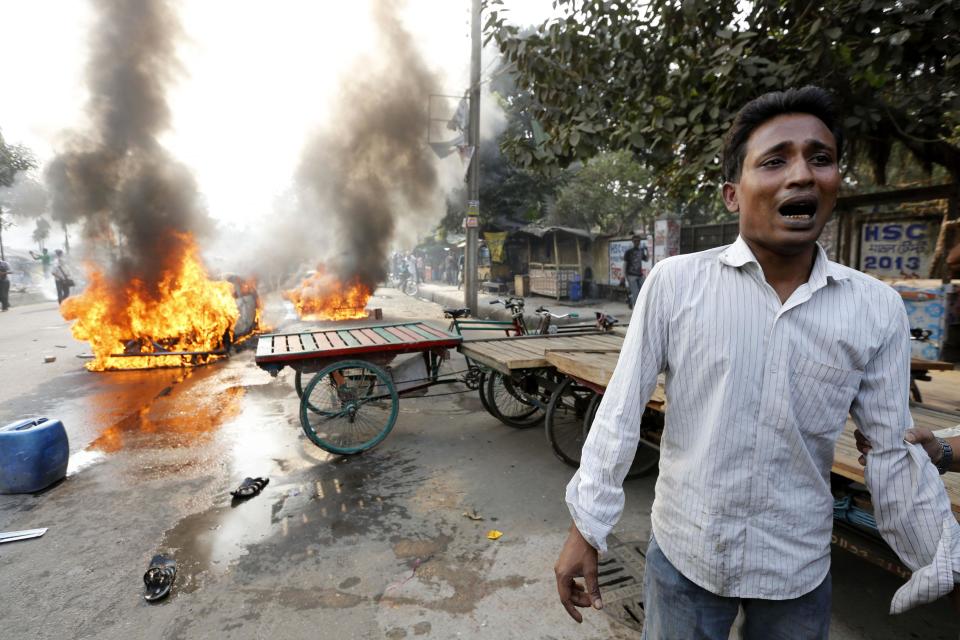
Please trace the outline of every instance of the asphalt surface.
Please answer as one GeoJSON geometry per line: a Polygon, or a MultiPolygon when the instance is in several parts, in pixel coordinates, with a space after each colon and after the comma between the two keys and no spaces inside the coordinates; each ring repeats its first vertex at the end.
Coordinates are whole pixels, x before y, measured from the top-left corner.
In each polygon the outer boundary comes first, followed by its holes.
{"type": "MultiPolygon", "coordinates": [[[[50,527],[43,538],[0,545],[0,638],[353,638],[628,639],[640,635],[602,612],[587,612],[583,626],[571,622],[557,602],[552,567],[570,521],[561,497],[572,470],[553,457],[540,429],[516,430],[500,424],[483,410],[475,393],[448,394],[461,388],[440,385],[424,398],[403,399],[397,427],[379,447],[358,457],[341,458],[325,454],[302,435],[290,369],[273,378],[254,365],[252,350],[198,369],[91,373],[82,368],[85,345],[74,341],[53,303],[17,307],[0,316],[0,425],[31,414],[58,417],[68,426],[72,456],[68,479],[39,494],[0,496],[0,531],[50,527]],[[157,552],[172,554],[180,568],[171,597],[158,605],[143,602],[141,575],[157,552]],[[261,495],[232,508],[229,492],[246,476],[268,476],[271,481],[261,495]],[[486,538],[491,528],[504,532],[499,541],[486,538]]],[[[958,626],[946,603],[933,604],[893,619],[885,614],[899,580],[844,552],[835,550],[832,638],[957,638],[958,626]]],[[[647,540],[655,476],[627,482],[627,510],[615,533],[621,540],[647,540]]],[[[369,305],[384,309],[384,321],[418,318],[445,326],[439,306],[382,289],[369,305]]],[[[298,325],[277,302],[268,308],[267,320],[284,329],[298,325]]],[[[456,355],[448,365],[463,368],[456,355]]]]}

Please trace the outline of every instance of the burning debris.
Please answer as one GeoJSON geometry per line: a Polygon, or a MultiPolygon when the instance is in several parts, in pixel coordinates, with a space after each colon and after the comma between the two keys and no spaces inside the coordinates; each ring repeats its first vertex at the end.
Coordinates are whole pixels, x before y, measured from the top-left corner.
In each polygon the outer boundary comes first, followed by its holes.
{"type": "Polygon", "coordinates": [[[366,305],[372,294],[372,290],[362,282],[359,277],[354,277],[352,281],[343,281],[335,274],[327,271],[321,263],[314,274],[305,279],[298,287],[284,292],[284,297],[293,303],[301,320],[333,320],[362,319],[367,317],[366,305]]]}
{"type": "Polygon", "coordinates": [[[315,211],[329,211],[339,253],[326,261],[330,268],[321,270],[288,295],[302,315],[331,319],[365,317],[364,306],[377,285],[385,279],[388,254],[400,222],[415,216],[432,215],[443,208],[435,157],[426,144],[423,129],[427,96],[438,91],[438,78],[428,70],[410,34],[403,27],[397,15],[398,2],[380,0],[371,6],[382,52],[375,60],[361,60],[355,73],[348,73],[341,87],[341,99],[328,118],[332,126],[307,144],[297,176],[302,205],[315,211]]]}
{"type": "Polygon", "coordinates": [[[239,313],[231,283],[211,281],[202,263],[195,237],[213,226],[199,206],[196,186],[188,171],[161,146],[157,138],[169,126],[170,112],[164,95],[178,65],[174,51],[179,26],[173,6],[164,0],[93,0],[97,16],[87,74],[90,97],[86,110],[93,126],[86,136],[75,139],[48,167],[46,177],[52,193],[52,206],[56,219],[84,222],[84,237],[88,253],[86,290],[63,306],[64,318],[76,321],[71,329],[76,338],[90,342],[96,358],[87,365],[91,370],[199,364],[224,351],[239,313]],[[173,352],[192,355],[146,355],[173,352]]]}
{"type": "Polygon", "coordinates": [[[228,282],[210,280],[199,258],[197,248],[188,235],[174,234],[177,241],[169,241],[170,245],[179,243],[180,264],[164,272],[162,279],[151,288],[137,277],[122,284],[93,266],[88,269],[90,282],[83,295],[67,299],[61,308],[64,319],[76,321],[71,328],[74,337],[90,342],[95,358],[87,366],[90,370],[125,369],[202,364],[219,355],[230,341],[239,313],[234,296],[234,285],[228,282]]]}

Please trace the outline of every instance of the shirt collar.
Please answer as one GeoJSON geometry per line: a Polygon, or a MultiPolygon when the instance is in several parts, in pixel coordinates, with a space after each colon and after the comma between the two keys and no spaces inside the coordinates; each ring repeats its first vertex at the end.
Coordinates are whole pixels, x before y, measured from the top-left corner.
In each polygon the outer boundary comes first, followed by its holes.
{"type": "MultiPolygon", "coordinates": [[[[836,281],[849,279],[849,277],[839,265],[830,262],[824,249],[817,243],[817,255],[808,281],[814,291],[828,285],[828,278],[836,281]]],[[[759,269],[759,263],[752,251],[742,237],[738,235],[737,240],[720,253],[719,258],[720,262],[732,267],[740,268],[747,264],[754,263],[759,269]]]]}

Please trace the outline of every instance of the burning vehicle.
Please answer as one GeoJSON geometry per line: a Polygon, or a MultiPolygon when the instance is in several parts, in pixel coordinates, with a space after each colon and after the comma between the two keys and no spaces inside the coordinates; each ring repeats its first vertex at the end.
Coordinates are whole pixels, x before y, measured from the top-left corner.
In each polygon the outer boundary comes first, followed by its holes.
{"type": "Polygon", "coordinates": [[[171,262],[153,287],[137,277],[124,282],[117,282],[117,276],[87,264],[89,284],[84,292],[65,301],[61,310],[65,319],[74,321],[71,330],[76,339],[90,342],[94,358],[85,366],[93,371],[163,367],[179,367],[205,364],[226,355],[230,346],[250,335],[259,327],[260,301],[253,281],[234,276],[219,280],[210,279],[199,257],[195,242],[187,234],[177,234],[179,241],[170,245],[182,248],[182,258],[171,262]]]}
{"type": "Polygon", "coordinates": [[[320,264],[313,273],[308,275],[298,286],[283,292],[284,298],[292,302],[300,319],[310,321],[364,319],[368,316],[366,306],[373,293],[372,288],[363,283],[359,276],[343,280],[331,271],[327,270],[324,264],[320,264]]]}

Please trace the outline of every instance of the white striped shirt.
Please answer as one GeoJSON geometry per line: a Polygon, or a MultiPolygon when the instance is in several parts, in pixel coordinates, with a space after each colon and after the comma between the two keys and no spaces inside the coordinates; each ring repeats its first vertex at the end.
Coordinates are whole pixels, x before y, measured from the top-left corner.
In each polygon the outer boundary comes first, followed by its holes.
{"type": "Polygon", "coordinates": [[[960,576],[960,532],[938,473],[920,447],[903,442],[904,431],[912,425],[908,396],[910,350],[906,311],[896,291],[870,276],[829,261],[820,246],[809,278],[782,304],[742,237],[733,245],[663,260],[655,266],[640,293],[617,365],[583,449],[581,466],[567,487],[566,500],[577,527],[592,546],[605,552],[605,539],[623,512],[623,484],[638,441],[640,416],[663,370],[668,404],[652,516],[653,531],[666,557],[687,578],[718,596],[788,600],[808,593],[822,582],[829,570],[833,502],[829,483],[835,443],[849,412],[873,446],[865,473],[879,527],[886,541],[915,573],[893,598],[892,614],[947,594],[960,576]]]}

